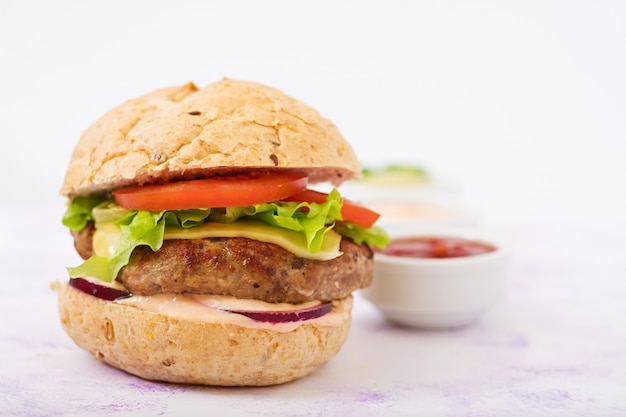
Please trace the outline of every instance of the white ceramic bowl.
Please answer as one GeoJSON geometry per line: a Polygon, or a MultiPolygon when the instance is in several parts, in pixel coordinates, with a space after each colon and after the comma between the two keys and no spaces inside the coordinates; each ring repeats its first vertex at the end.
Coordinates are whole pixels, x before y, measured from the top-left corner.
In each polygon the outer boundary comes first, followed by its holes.
{"type": "Polygon", "coordinates": [[[372,285],[362,291],[363,297],[375,305],[378,310],[391,321],[406,326],[421,328],[441,329],[463,326],[475,321],[503,297],[506,287],[506,272],[509,254],[509,248],[502,242],[492,238],[483,236],[479,232],[463,229],[454,230],[430,228],[417,231],[409,231],[392,235],[392,239],[421,236],[458,238],[485,243],[494,247],[494,251],[482,254],[451,258],[416,258],[386,255],[377,253],[374,258],[374,277],[372,285]]]}

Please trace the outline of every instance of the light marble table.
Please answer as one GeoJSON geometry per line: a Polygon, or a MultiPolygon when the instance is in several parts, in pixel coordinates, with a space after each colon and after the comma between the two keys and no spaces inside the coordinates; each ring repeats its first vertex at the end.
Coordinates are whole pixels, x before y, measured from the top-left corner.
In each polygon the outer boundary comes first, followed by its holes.
{"type": "Polygon", "coordinates": [[[513,248],[507,298],[473,325],[452,331],[418,331],[396,327],[386,322],[372,306],[357,293],[350,335],[340,354],[307,378],[280,386],[261,388],[218,388],[174,385],[146,381],[105,366],[77,348],[65,334],[58,321],[55,296],[48,283],[65,278],[64,267],[77,261],[68,232],[59,224],[62,208],[55,203],[39,205],[30,204],[0,205],[2,224],[1,252],[3,286],[0,295],[0,416],[238,416],[568,416],[626,416],[626,234],[623,229],[600,228],[591,224],[526,224],[490,226],[490,231],[510,240],[513,248]]]}

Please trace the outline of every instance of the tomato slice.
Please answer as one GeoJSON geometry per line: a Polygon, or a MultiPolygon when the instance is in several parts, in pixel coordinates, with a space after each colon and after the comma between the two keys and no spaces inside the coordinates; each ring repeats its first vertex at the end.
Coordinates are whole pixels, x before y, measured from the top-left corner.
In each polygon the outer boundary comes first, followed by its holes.
{"type": "MultiPolygon", "coordinates": [[[[368,228],[372,226],[380,216],[380,214],[370,209],[355,202],[345,199],[343,199],[342,213],[343,221],[358,223],[368,228]]],[[[308,189],[300,193],[284,199],[287,201],[293,201],[313,203],[325,203],[328,194],[308,189]]]]}
{"type": "Polygon", "coordinates": [[[228,207],[252,205],[281,200],[305,190],[308,182],[308,177],[300,174],[259,173],[255,174],[236,175],[186,181],[181,181],[164,184],[126,187],[113,191],[113,195],[118,206],[130,209],[155,211],[166,210],[178,210],[198,208],[228,207]]]}

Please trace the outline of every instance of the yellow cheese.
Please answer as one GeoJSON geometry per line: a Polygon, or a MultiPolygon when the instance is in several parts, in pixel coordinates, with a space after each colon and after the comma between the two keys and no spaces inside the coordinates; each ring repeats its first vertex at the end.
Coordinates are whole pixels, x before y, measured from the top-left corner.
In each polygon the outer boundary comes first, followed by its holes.
{"type": "MultiPolygon", "coordinates": [[[[282,247],[299,257],[316,260],[330,260],[341,255],[340,246],[341,236],[333,230],[329,231],[325,234],[320,252],[312,253],[307,248],[305,236],[301,233],[273,226],[262,222],[250,220],[242,220],[232,223],[222,223],[210,222],[191,228],[166,227],[163,240],[174,239],[199,239],[215,237],[225,237],[229,238],[242,237],[275,244],[282,247]]],[[[98,223],[93,238],[93,246],[96,255],[107,257],[113,254],[119,245],[120,239],[120,230],[114,223],[98,223]]]]}
{"type": "Polygon", "coordinates": [[[112,222],[98,222],[96,225],[96,229],[94,233],[92,242],[95,255],[105,257],[113,255],[120,245],[121,229],[112,222]]]}

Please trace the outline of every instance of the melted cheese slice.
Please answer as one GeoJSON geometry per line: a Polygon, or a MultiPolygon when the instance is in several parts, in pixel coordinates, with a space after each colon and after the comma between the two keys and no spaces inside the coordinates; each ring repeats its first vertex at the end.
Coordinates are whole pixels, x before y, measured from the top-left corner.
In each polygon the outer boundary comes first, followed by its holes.
{"type": "MultiPolygon", "coordinates": [[[[232,223],[222,223],[208,222],[196,227],[186,229],[175,227],[166,227],[163,240],[174,239],[200,239],[216,237],[224,237],[229,238],[242,237],[275,244],[289,251],[299,257],[315,260],[328,260],[333,259],[341,255],[340,246],[341,236],[333,230],[327,232],[324,237],[320,251],[312,254],[307,248],[305,236],[301,233],[273,226],[266,223],[252,220],[242,220],[232,223]]],[[[117,249],[120,243],[121,231],[113,222],[98,223],[93,238],[94,251],[96,255],[107,257],[112,255],[117,249]]]]}

